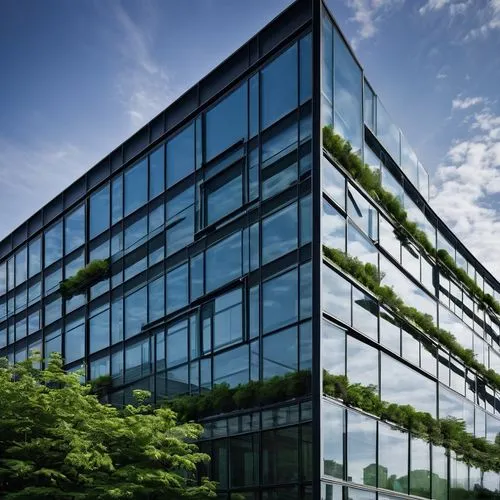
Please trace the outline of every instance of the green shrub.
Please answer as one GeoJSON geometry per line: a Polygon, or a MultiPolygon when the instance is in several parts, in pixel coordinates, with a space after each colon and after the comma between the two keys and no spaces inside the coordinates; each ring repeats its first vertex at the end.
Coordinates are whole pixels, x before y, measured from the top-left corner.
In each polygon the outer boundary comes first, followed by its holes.
{"type": "Polygon", "coordinates": [[[483,305],[492,309],[495,313],[500,315],[500,304],[490,295],[485,293],[463,269],[456,265],[454,259],[443,249],[436,250],[424,231],[418,228],[417,222],[407,220],[407,213],[399,199],[382,187],[379,172],[375,172],[360,159],[358,155],[352,152],[350,143],[334,132],[332,126],[324,126],[323,131],[323,146],[349,173],[388,213],[393,219],[396,226],[395,235],[405,245],[409,244],[410,237],[429,254],[438,257],[438,261],[445,265],[444,272],[452,273],[483,305]]]}
{"type": "Polygon", "coordinates": [[[75,275],[60,282],[59,289],[61,296],[66,299],[70,299],[75,296],[83,293],[92,285],[108,277],[110,270],[110,263],[109,259],[103,259],[101,260],[93,260],[86,266],[78,271],[75,275]]]}
{"type": "Polygon", "coordinates": [[[478,438],[467,432],[464,421],[453,418],[436,419],[426,412],[420,412],[410,405],[402,405],[386,402],[380,399],[375,386],[364,386],[358,383],[350,384],[347,377],[332,374],[324,369],[323,376],[323,391],[326,395],[340,399],[346,405],[356,407],[378,417],[382,420],[395,424],[409,431],[415,436],[419,437],[437,446],[443,446],[455,452],[460,460],[465,462],[484,471],[500,472],[500,443],[491,443],[482,438],[478,438]]]}
{"type": "Polygon", "coordinates": [[[393,288],[386,285],[381,285],[378,279],[374,276],[373,272],[367,273],[367,264],[362,263],[359,259],[351,257],[341,251],[324,246],[323,251],[324,255],[342,269],[369,289],[380,301],[406,320],[420,328],[425,333],[437,340],[441,345],[445,347],[454,355],[463,361],[466,366],[474,369],[496,389],[500,391],[500,375],[493,370],[478,362],[472,350],[464,348],[450,332],[439,328],[434,324],[432,316],[423,313],[411,306],[406,305],[402,299],[397,295],[393,288]]]}

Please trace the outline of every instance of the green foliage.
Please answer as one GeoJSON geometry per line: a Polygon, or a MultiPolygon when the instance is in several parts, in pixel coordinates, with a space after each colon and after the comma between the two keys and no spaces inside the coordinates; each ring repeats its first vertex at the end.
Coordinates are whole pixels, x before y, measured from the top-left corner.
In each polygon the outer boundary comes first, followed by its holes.
{"type": "Polygon", "coordinates": [[[81,385],[79,374],[63,372],[61,355],[53,354],[47,369],[36,370],[32,359],[12,366],[2,364],[0,370],[0,490],[4,499],[42,498],[53,499],[142,499],[163,498],[176,499],[187,498],[198,499],[215,497],[215,484],[204,479],[200,484],[196,478],[197,465],[209,459],[207,455],[200,453],[193,442],[201,436],[202,428],[199,424],[177,424],[175,412],[167,408],[154,409],[143,403],[150,393],[137,391],[138,405],[128,405],[122,410],[100,403],[89,385],[81,385]]]}
{"type": "Polygon", "coordinates": [[[369,264],[364,264],[356,258],[351,257],[339,250],[323,246],[323,253],[329,259],[374,293],[382,304],[386,305],[399,315],[418,327],[424,332],[435,339],[453,354],[463,361],[465,365],[475,370],[495,388],[500,391],[500,375],[493,370],[488,368],[476,359],[473,351],[462,346],[450,332],[439,328],[434,323],[432,317],[419,311],[415,308],[405,304],[392,288],[386,285],[381,285],[375,268],[369,264]],[[371,266],[375,269],[367,272],[367,266],[371,266]]]}
{"type": "Polygon", "coordinates": [[[484,471],[491,471],[500,472],[500,445],[496,443],[491,443],[482,438],[477,438],[472,434],[466,432],[465,422],[454,418],[436,419],[426,412],[419,412],[410,405],[401,405],[384,401],[379,397],[375,386],[364,386],[360,384],[350,384],[347,377],[331,374],[325,370],[323,374],[323,392],[327,395],[340,399],[347,405],[359,408],[380,418],[385,421],[393,423],[409,431],[415,436],[419,437],[437,446],[443,446],[456,452],[459,459],[472,466],[477,467],[484,471]]]}
{"type": "Polygon", "coordinates": [[[196,421],[206,417],[242,409],[247,409],[304,396],[310,394],[311,386],[311,372],[305,370],[296,372],[291,372],[281,376],[276,376],[265,381],[251,381],[245,384],[241,384],[234,388],[230,388],[227,384],[221,384],[214,386],[212,390],[203,393],[199,395],[190,395],[180,396],[165,403],[179,416],[180,421],[196,421]]]}
{"type": "Polygon", "coordinates": [[[109,276],[110,267],[110,263],[109,259],[97,259],[92,261],[85,267],[81,269],[73,276],[64,280],[60,284],[59,290],[63,298],[68,299],[83,293],[92,285],[109,276]]]}
{"type": "Polygon", "coordinates": [[[337,159],[340,163],[349,173],[393,218],[396,223],[395,235],[406,245],[410,237],[432,256],[437,256],[438,260],[446,266],[464,286],[468,288],[471,293],[486,306],[490,307],[495,313],[500,315],[500,304],[490,294],[486,294],[464,270],[455,264],[454,260],[443,248],[437,251],[429,240],[425,232],[418,228],[417,223],[408,220],[407,213],[398,198],[383,188],[381,184],[379,172],[375,172],[360,159],[358,155],[352,152],[350,144],[332,130],[332,126],[324,126],[323,131],[323,145],[330,154],[337,159]]]}

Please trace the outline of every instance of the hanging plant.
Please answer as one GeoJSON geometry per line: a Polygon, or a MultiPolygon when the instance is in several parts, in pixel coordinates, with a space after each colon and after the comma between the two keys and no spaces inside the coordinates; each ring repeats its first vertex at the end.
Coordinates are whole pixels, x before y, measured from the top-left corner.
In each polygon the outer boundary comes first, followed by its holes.
{"type": "Polygon", "coordinates": [[[59,289],[61,296],[66,299],[70,299],[75,296],[85,293],[88,288],[98,282],[108,277],[110,273],[110,259],[102,259],[100,260],[93,260],[86,266],[78,271],[75,275],[60,282],[59,289]]]}

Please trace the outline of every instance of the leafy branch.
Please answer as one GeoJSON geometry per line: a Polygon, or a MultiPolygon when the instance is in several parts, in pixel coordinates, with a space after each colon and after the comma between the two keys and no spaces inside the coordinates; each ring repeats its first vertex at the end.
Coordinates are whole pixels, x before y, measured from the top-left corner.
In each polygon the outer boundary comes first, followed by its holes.
{"type": "Polygon", "coordinates": [[[108,277],[110,270],[110,263],[109,259],[97,259],[92,261],[86,266],[78,271],[75,275],[60,282],[59,289],[61,296],[66,299],[70,299],[75,296],[82,294],[92,285],[108,277]]]}

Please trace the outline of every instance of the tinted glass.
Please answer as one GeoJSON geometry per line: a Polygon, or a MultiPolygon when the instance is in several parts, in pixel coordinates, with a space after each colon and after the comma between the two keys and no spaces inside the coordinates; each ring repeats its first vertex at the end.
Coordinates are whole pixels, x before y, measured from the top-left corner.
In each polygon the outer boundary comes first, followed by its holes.
{"type": "Polygon", "coordinates": [[[110,315],[109,308],[101,313],[91,318],[89,322],[90,348],[90,353],[92,353],[109,346],[110,334],[110,315]]]}
{"type": "Polygon", "coordinates": [[[90,219],[89,232],[90,238],[93,238],[108,228],[110,223],[110,189],[109,185],[107,185],[95,193],[91,195],[89,203],[90,211],[90,219]]]}
{"type": "Polygon", "coordinates": [[[242,321],[243,317],[242,304],[242,293],[241,289],[237,289],[215,299],[214,304],[214,348],[225,346],[242,340],[243,334],[243,325],[242,321]]]}
{"type": "Polygon", "coordinates": [[[150,200],[165,190],[165,167],[164,158],[165,154],[163,145],[149,155],[149,170],[150,174],[149,183],[149,196],[150,200]]]}
{"type": "Polygon", "coordinates": [[[269,332],[298,320],[298,293],[297,270],[293,270],[278,277],[265,282],[263,285],[263,323],[264,333],[269,332]]]}
{"type": "Polygon", "coordinates": [[[75,328],[65,334],[65,346],[64,359],[65,363],[69,363],[83,357],[85,353],[85,327],[83,324],[75,328]]]}
{"type": "Polygon", "coordinates": [[[344,447],[343,443],[344,431],[344,415],[345,411],[342,407],[323,401],[322,414],[323,444],[323,474],[336,478],[344,479],[344,465],[343,453],[344,447]]]}
{"type": "Polygon", "coordinates": [[[184,320],[171,326],[167,329],[167,363],[169,367],[182,363],[187,361],[188,351],[188,321],[184,320]]]}
{"type": "Polygon", "coordinates": [[[65,252],[66,254],[77,248],[83,244],[85,240],[85,206],[83,205],[65,217],[65,252]]]}
{"type": "Polygon", "coordinates": [[[186,263],[167,273],[166,277],[167,297],[166,295],[167,314],[168,314],[184,306],[188,303],[188,264],[186,263]]]}
{"type": "Polygon", "coordinates": [[[166,208],[167,212],[167,229],[166,233],[167,251],[167,255],[171,255],[193,241],[194,235],[194,187],[189,188],[167,202],[166,208]]]}
{"type": "Polygon", "coordinates": [[[124,175],[124,190],[125,200],[124,198],[125,215],[129,214],[147,202],[148,196],[148,164],[147,159],[141,160],[141,162],[127,170],[124,175]]]}
{"type": "Polygon", "coordinates": [[[192,124],[178,134],[167,142],[167,187],[170,187],[194,171],[195,167],[195,161],[194,157],[195,153],[194,138],[194,124],[192,124]]]}
{"type": "Polygon", "coordinates": [[[323,204],[322,224],[323,242],[327,247],[338,249],[345,252],[346,246],[346,224],[345,217],[340,214],[328,201],[324,199],[323,204]]]}
{"type": "Polygon", "coordinates": [[[142,328],[147,321],[147,286],[127,296],[125,299],[125,338],[128,338],[140,332],[142,328]]]}
{"type": "Polygon", "coordinates": [[[293,203],[268,217],[262,221],[262,253],[263,265],[283,255],[296,248],[298,243],[297,232],[298,227],[297,212],[297,203],[293,203]]]}
{"type": "Polygon", "coordinates": [[[234,279],[240,276],[242,271],[241,238],[241,233],[236,233],[209,248],[206,252],[206,291],[209,292],[234,279]]]}
{"type": "Polygon", "coordinates": [[[53,226],[45,232],[44,244],[45,256],[45,267],[46,267],[62,257],[62,221],[53,226]]]}
{"type": "Polygon", "coordinates": [[[376,476],[377,470],[376,466],[377,450],[376,436],[377,432],[377,422],[373,419],[352,411],[347,411],[347,475],[350,481],[375,487],[377,480],[376,476]]]}
{"type": "Polygon", "coordinates": [[[263,378],[266,379],[275,376],[281,376],[297,370],[298,361],[297,348],[298,350],[297,327],[292,327],[275,334],[264,337],[263,342],[263,378]]]}
{"type": "MultiPolygon", "coordinates": [[[[29,257],[29,278],[40,272],[41,266],[41,238],[37,238],[29,243],[28,255],[29,257]]],[[[0,267],[0,294],[2,293],[2,289],[1,266],[0,267]]]]}
{"type": "Polygon", "coordinates": [[[214,107],[205,114],[205,122],[206,160],[208,161],[238,141],[246,138],[247,134],[247,87],[245,83],[226,97],[214,107]]]}
{"type": "Polygon", "coordinates": [[[298,103],[297,74],[297,44],[293,45],[269,64],[261,71],[261,111],[262,127],[265,128],[283,116],[288,112],[297,107],[298,103]]]}
{"type": "Polygon", "coordinates": [[[327,266],[323,264],[323,307],[328,313],[340,319],[345,323],[349,325],[351,324],[351,284],[344,279],[336,272],[327,266]]]}

